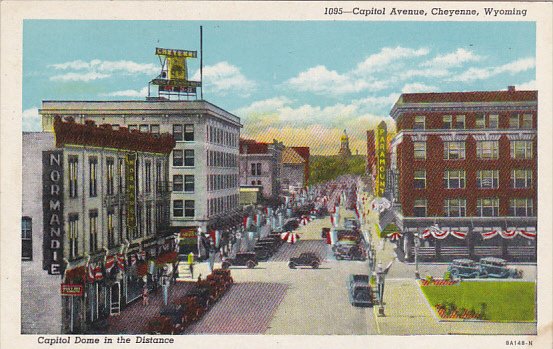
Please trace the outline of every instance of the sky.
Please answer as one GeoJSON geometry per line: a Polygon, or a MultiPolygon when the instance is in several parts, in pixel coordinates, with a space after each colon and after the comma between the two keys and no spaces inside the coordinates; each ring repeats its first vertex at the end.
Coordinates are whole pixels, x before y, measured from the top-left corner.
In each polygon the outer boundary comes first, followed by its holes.
{"type": "MultiPolygon", "coordinates": [[[[114,100],[145,99],[148,83],[160,73],[160,60],[155,54],[156,47],[199,51],[199,27],[203,25],[203,73],[204,99],[240,117],[244,125],[240,136],[261,141],[281,140],[288,146],[310,146],[312,154],[332,155],[338,152],[340,136],[345,128],[349,136],[351,152],[366,153],[366,130],[372,129],[383,120],[394,127],[388,112],[402,93],[502,90],[513,84],[518,89],[535,89],[536,62],[535,24],[531,22],[460,22],[278,21],[117,21],[25,20],[23,35],[23,102],[22,125],[24,131],[40,131],[39,109],[43,100],[114,100]]],[[[199,81],[199,59],[188,59],[189,74],[199,81]]]]}

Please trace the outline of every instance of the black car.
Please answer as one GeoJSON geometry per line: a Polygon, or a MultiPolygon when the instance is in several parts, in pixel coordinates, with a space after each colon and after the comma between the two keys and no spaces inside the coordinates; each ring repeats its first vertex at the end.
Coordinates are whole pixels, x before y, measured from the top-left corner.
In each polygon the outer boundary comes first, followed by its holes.
{"type": "Polygon", "coordinates": [[[264,239],[260,239],[256,242],[256,246],[261,246],[266,247],[266,248],[271,250],[271,253],[275,253],[280,246],[280,241],[274,238],[262,238],[264,239]]]}
{"type": "Polygon", "coordinates": [[[306,253],[301,253],[298,257],[294,257],[290,258],[288,265],[290,269],[294,269],[298,266],[310,266],[314,269],[316,269],[320,266],[321,260],[315,253],[311,252],[304,252],[306,253]]]}
{"type": "Polygon", "coordinates": [[[265,261],[269,259],[273,254],[272,250],[266,246],[260,245],[256,245],[254,248],[254,252],[256,256],[257,260],[265,261]]]}
{"type": "Polygon", "coordinates": [[[237,253],[234,258],[227,258],[223,260],[222,265],[222,269],[227,269],[231,266],[245,266],[251,269],[258,265],[258,261],[255,252],[245,252],[241,253],[237,253]]]}
{"type": "Polygon", "coordinates": [[[299,222],[296,220],[291,220],[289,221],[283,225],[282,230],[283,232],[290,231],[297,229],[299,226],[299,222]]]}

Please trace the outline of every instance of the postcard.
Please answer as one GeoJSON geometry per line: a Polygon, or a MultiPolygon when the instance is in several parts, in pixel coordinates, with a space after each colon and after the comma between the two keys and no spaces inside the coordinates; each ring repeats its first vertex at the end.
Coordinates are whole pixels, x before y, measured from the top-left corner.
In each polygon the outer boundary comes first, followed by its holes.
{"type": "Polygon", "coordinates": [[[69,348],[92,345],[125,348],[189,346],[318,348],[399,347],[547,348],[551,346],[551,151],[552,36],[551,3],[463,2],[111,2],[42,2],[10,1],[2,2],[2,348],[69,348]]]}

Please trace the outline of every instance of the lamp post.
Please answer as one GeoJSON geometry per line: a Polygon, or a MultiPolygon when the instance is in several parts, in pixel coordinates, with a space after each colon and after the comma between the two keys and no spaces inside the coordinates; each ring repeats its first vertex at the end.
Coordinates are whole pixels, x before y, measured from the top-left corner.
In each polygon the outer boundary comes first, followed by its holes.
{"type": "Polygon", "coordinates": [[[420,239],[418,234],[414,234],[414,238],[415,238],[414,242],[415,246],[415,277],[417,280],[420,279],[419,265],[418,262],[418,250],[420,246],[420,239]]]}
{"type": "Polygon", "coordinates": [[[382,264],[380,261],[378,264],[376,274],[377,290],[379,302],[378,316],[380,317],[384,317],[385,316],[383,299],[385,282],[385,278],[393,262],[392,260],[387,266],[385,269],[382,269],[382,264]]]}

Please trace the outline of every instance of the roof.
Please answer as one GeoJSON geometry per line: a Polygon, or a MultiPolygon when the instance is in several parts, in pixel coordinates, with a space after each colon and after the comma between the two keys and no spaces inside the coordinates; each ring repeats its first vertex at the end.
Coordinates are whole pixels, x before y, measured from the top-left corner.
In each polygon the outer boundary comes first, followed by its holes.
{"type": "Polygon", "coordinates": [[[239,144],[240,142],[240,148],[239,146],[240,154],[267,154],[268,152],[268,143],[257,142],[257,141],[249,139],[243,139],[241,138],[239,144]]]}
{"type": "Polygon", "coordinates": [[[309,162],[310,152],[310,148],[308,147],[289,147],[291,148],[305,160],[305,162],[309,162]]]}
{"type": "Polygon", "coordinates": [[[67,145],[78,145],[111,148],[135,151],[169,154],[175,146],[175,141],[172,135],[168,134],[155,135],[150,133],[142,133],[137,130],[129,132],[127,128],[122,127],[118,130],[113,130],[110,124],[96,126],[92,120],[85,121],[85,124],[76,123],[73,119],[63,122],[60,116],[55,116],[54,127],[56,147],[61,147],[67,145]]]}
{"type": "Polygon", "coordinates": [[[537,101],[537,91],[511,91],[485,91],[463,92],[430,93],[412,93],[402,94],[398,102],[403,103],[448,103],[471,102],[510,102],[533,101],[537,101]]]}
{"type": "Polygon", "coordinates": [[[288,147],[286,147],[282,153],[282,163],[285,164],[304,164],[306,161],[303,157],[298,154],[295,149],[288,147]]]}

